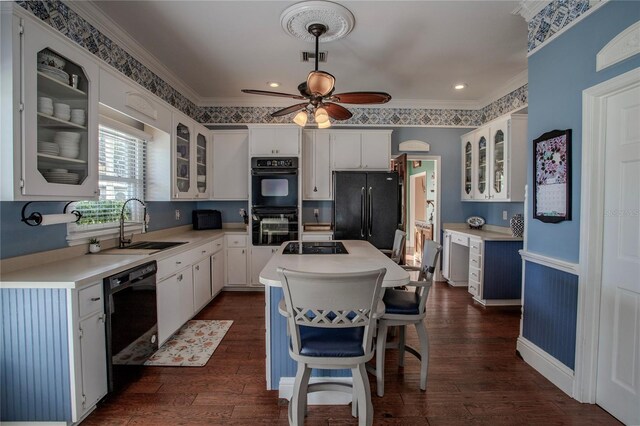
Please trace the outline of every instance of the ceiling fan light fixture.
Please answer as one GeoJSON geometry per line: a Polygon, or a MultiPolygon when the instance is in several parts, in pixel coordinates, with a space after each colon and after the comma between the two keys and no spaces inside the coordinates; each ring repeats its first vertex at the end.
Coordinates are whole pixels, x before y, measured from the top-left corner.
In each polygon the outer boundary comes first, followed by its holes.
{"type": "Polygon", "coordinates": [[[304,127],[306,124],[308,120],[308,115],[306,109],[301,111],[296,114],[293,120],[296,124],[302,127],[304,127]]]}
{"type": "Polygon", "coordinates": [[[327,128],[331,127],[331,122],[327,119],[326,121],[317,123],[318,128],[321,129],[327,128]]]}
{"type": "Polygon", "coordinates": [[[309,73],[307,80],[307,87],[310,93],[320,96],[325,96],[330,93],[333,89],[335,84],[335,78],[330,74],[326,72],[322,71],[313,71],[309,73]]]}
{"type": "Polygon", "coordinates": [[[329,116],[325,108],[321,107],[316,108],[316,109],[314,114],[316,123],[323,123],[329,120],[329,116]]]}

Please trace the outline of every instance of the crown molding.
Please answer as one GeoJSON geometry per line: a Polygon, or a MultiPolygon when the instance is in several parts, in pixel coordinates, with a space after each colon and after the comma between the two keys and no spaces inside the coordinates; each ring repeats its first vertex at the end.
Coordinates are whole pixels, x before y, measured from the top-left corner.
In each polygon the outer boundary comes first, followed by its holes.
{"type": "Polygon", "coordinates": [[[483,108],[525,85],[528,84],[528,69],[526,69],[521,72],[509,80],[502,86],[483,98],[478,102],[479,108],[483,108]]]}
{"type": "MultiPolygon", "coordinates": [[[[357,108],[398,108],[421,109],[442,109],[465,110],[475,110],[480,108],[481,104],[477,101],[470,100],[456,101],[420,100],[406,99],[394,99],[384,104],[358,105],[349,104],[348,107],[357,108]]],[[[275,107],[280,106],[284,107],[289,106],[297,100],[292,99],[262,96],[248,96],[244,97],[219,97],[201,98],[197,105],[201,107],[275,107]]]]}
{"type": "Polygon", "coordinates": [[[137,60],[197,105],[199,102],[200,98],[196,91],[182,80],[165,66],[154,56],[139,43],[117,23],[113,20],[90,1],[80,1],[62,0],[62,2],[77,13],[86,20],[98,30],[124,49],[137,60]]]}
{"type": "Polygon", "coordinates": [[[512,13],[514,15],[520,15],[524,18],[526,22],[529,22],[548,5],[553,1],[551,0],[520,0],[519,5],[512,13]]]}

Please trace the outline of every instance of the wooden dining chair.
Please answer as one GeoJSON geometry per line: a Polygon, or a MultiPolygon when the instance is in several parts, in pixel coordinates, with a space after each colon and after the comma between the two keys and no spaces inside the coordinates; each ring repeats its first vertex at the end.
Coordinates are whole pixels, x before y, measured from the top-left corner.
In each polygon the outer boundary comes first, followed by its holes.
{"type": "Polygon", "coordinates": [[[429,352],[429,343],[428,334],[424,322],[428,294],[433,282],[433,278],[437,262],[442,248],[438,243],[429,240],[425,242],[422,261],[419,274],[418,281],[412,281],[406,286],[414,290],[408,290],[393,288],[386,289],[383,299],[385,306],[385,312],[378,322],[376,349],[376,364],[375,373],[377,381],[377,395],[381,397],[384,395],[384,374],[385,350],[396,346],[386,342],[388,327],[399,326],[399,339],[397,346],[399,351],[398,360],[399,367],[404,365],[404,352],[406,351],[414,355],[421,361],[420,378],[420,390],[426,390],[429,352]],[[420,341],[420,351],[406,345],[405,336],[406,326],[414,324],[420,341]]]}
{"type": "Polygon", "coordinates": [[[289,406],[289,425],[303,425],[306,411],[308,393],[329,390],[348,392],[353,396],[353,416],[358,415],[360,425],[371,425],[373,421],[373,411],[370,388],[365,365],[374,355],[373,335],[376,325],[376,318],[384,312],[380,299],[382,282],[386,272],[384,268],[366,272],[340,274],[332,273],[308,273],[277,268],[285,295],[279,309],[287,318],[288,331],[291,337],[289,354],[298,364],[293,393],[289,406]],[[310,373],[314,369],[350,369],[353,377],[353,387],[342,382],[309,384],[310,373]]]}

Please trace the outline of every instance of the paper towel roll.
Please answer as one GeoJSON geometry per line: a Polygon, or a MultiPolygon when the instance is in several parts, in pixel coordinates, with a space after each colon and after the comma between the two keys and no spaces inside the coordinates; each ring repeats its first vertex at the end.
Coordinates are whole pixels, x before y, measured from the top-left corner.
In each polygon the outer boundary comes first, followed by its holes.
{"type": "Polygon", "coordinates": [[[72,213],[67,214],[58,214],[42,215],[42,220],[40,224],[44,226],[49,225],[67,223],[71,223],[77,221],[78,217],[72,213]]]}

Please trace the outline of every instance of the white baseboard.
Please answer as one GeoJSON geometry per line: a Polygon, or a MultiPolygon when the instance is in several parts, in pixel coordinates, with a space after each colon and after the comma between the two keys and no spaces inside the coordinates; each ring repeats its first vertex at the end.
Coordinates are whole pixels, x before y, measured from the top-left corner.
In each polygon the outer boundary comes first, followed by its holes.
{"type": "Polygon", "coordinates": [[[537,346],[520,335],[517,341],[517,349],[527,364],[528,364],[568,395],[573,398],[574,380],[574,372],[569,368],[537,346]]]}
{"type": "Polygon", "coordinates": [[[454,281],[450,279],[446,279],[446,281],[450,286],[455,287],[468,287],[468,281],[454,281]]]}
{"type": "Polygon", "coordinates": [[[473,297],[474,300],[485,306],[521,306],[521,299],[480,299],[476,297],[473,297]]]}
{"type": "MultiPolygon", "coordinates": [[[[346,392],[332,391],[321,391],[308,394],[308,405],[349,405],[352,401],[352,395],[346,392]]],[[[283,398],[289,400],[292,398],[295,377],[281,377],[279,383],[279,398],[283,398]]],[[[352,377],[337,377],[333,378],[329,377],[312,377],[309,383],[311,384],[315,383],[334,382],[342,383],[352,385],[352,377]]]]}

